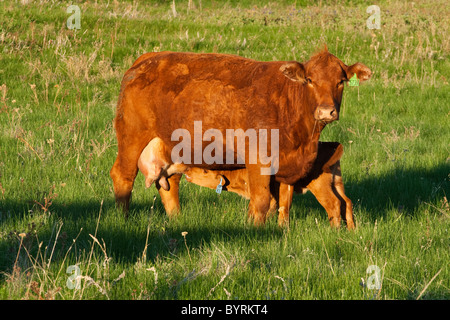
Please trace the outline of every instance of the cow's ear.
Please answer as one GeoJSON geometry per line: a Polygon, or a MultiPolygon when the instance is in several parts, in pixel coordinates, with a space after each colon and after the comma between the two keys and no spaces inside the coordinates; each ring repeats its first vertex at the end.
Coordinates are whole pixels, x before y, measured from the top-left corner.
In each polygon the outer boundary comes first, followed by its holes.
{"type": "Polygon", "coordinates": [[[290,62],[288,62],[284,64],[280,67],[280,71],[289,79],[296,82],[305,82],[305,70],[304,66],[301,63],[294,61],[290,62]]]}
{"type": "Polygon", "coordinates": [[[363,64],[358,62],[348,67],[346,72],[347,74],[347,78],[350,79],[356,74],[358,79],[360,82],[364,81],[369,80],[372,74],[371,70],[366,66],[363,64]]]}

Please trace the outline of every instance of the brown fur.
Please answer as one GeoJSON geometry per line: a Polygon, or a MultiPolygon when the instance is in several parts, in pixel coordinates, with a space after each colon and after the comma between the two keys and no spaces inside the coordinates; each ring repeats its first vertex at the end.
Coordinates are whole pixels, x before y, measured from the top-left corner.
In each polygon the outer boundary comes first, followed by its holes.
{"type": "MultiPolygon", "coordinates": [[[[179,142],[171,141],[171,135],[174,130],[181,128],[189,130],[193,138],[193,121],[202,121],[203,131],[212,128],[220,130],[225,137],[225,129],[279,129],[279,169],[275,177],[279,183],[293,184],[308,174],[316,158],[320,132],[328,122],[337,119],[344,87],[338,83],[342,80],[348,80],[355,72],[361,80],[370,77],[370,69],[359,63],[348,67],[325,49],[303,64],[293,61],[262,62],[231,55],[182,53],[171,52],[149,53],[142,55],[125,74],[122,83],[114,122],[118,143],[118,155],[110,174],[113,180],[116,202],[127,211],[141,153],[151,140],[160,138],[169,151],[179,142]],[[322,119],[316,117],[328,112],[328,117],[322,119]],[[317,112],[318,108],[325,111],[317,112]]],[[[270,176],[260,175],[262,163],[250,164],[247,157],[245,165],[196,164],[191,166],[209,169],[229,170],[243,168],[247,169],[250,196],[249,215],[254,218],[255,224],[262,224],[270,207],[270,176]]],[[[167,190],[161,191],[159,182],[156,183],[162,198],[167,190]]],[[[178,211],[174,209],[168,214],[178,211]]]]}

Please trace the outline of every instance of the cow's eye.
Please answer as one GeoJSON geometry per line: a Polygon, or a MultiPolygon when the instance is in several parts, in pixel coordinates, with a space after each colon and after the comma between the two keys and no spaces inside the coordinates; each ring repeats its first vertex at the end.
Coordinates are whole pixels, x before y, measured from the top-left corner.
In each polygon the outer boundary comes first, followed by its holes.
{"type": "Polygon", "coordinates": [[[338,87],[339,87],[343,85],[345,80],[343,79],[338,83],[338,87]]]}
{"type": "Polygon", "coordinates": [[[306,80],[307,84],[311,84],[312,82],[311,78],[307,77],[306,80]]]}

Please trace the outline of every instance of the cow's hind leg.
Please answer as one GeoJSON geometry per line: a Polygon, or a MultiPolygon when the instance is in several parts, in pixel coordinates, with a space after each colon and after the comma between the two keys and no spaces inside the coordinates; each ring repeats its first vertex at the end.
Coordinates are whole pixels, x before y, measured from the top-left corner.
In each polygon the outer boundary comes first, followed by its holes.
{"type": "Polygon", "coordinates": [[[139,157],[144,145],[135,144],[131,144],[124,147],[119,144],[119,151],[115,162],[110,172],[110,175],[113,181],[114,191],[116,203],[124,212],[126,217],[128,212],[132,189],[138,170],[138,165],[137,165],[139,157]]]}

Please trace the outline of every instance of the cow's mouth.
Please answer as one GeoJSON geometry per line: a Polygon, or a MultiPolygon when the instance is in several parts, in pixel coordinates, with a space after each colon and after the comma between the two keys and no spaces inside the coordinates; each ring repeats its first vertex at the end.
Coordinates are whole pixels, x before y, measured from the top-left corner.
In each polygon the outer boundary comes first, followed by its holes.
{"type": "Polygon", "coordinates": [[[314,119],[322,123],[327,124],[339,119],[339,113],[335,107],[333,106],[326,106],[322,105],[317,107],[314,113],[314,119]]]}

